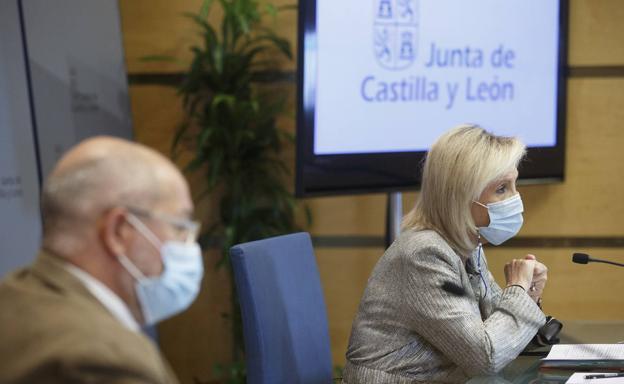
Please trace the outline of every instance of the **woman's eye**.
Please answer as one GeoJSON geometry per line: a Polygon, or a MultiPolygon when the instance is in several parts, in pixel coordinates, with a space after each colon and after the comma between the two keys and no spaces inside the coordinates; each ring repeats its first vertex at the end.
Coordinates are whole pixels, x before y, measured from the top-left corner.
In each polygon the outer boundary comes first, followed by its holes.
{"type": "Polygon", "coordinates": [[[178,233],[184,233],[187,229],[187,228],[181,225],[176,225],[172,228],[178,233]]]}
{"type": "Polygon", "coordinates": [[[504,186],[500,186],[496,191],[496,193],[501,194],[505,193],[506,191],[506,187],[504,186]]]}

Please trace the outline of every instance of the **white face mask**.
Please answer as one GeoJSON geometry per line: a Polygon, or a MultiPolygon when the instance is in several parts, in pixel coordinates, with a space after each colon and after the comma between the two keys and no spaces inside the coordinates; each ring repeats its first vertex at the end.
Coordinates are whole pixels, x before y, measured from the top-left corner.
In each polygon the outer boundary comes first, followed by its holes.
{"type": "Polygon", "coordinates": [[[145,276],[125,255],[118,255],[119,261],[135,280],[135,290],[142,312],[145,324],[151,325],[170,317],[188,308],[198,295],[203,274],[203,266],[201,249],[196,242],[167,241],[161,242],[138,218],[130,214],[127,221],[159,250],[164,266],[163,272],[160,276],[150,277],[145,276]]]}
{"type": "Polygon", "coordinates": [[[505,200],[485,205],[476,201],[475,203],[487,208],[490,221],[488,226],[478,228],[480,234],[489,242],[495,245],[499,245],[516,235],[522,227],[523,221],[523,204],[519,193],[505,200]]]}

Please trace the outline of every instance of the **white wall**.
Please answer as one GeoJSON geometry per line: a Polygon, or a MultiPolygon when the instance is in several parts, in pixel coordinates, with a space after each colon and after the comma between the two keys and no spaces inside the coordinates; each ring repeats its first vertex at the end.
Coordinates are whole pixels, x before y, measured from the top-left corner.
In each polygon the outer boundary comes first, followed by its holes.
{"type": "Polygon", "coordinates": [[[16,267],[29,263],[34,257],[39,244],[40,232],[39,205],[39,188],[32,125],[28,95],[27,78],[25,68],[23,42],[21,37],[19,12],[16,0],[0,1],[0,278],[16,267]]]}
{"type": "Polygon", "coordinates": [[[33,260],[40,245],[39,186],[38,168],[44,181],[58,159],[68,148],[85,138],[103,134],[131,138],[132,130],[118,6],[118,0],[1,0],[0,5],[0,279],[8,272],[33,260]]]}
{"type": "Polygon", "coordinates": [[[75,143],[91,136],[104,134],[130,138],[132,134],[129,99],[117,0],[22,0],[24,11],[29,62],[32,75],[32,87],[43,178],[48,174],[60,156],[75,143]]]}

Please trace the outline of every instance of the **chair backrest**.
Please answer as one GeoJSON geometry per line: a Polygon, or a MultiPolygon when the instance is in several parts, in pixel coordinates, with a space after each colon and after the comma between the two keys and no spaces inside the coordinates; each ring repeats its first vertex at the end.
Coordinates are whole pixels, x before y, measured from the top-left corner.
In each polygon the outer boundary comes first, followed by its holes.
{"type": "Polygon", "coordinates": [[[252,384],[263,383],[278,384],[324,384],[333,382],[326,310],[316,262],[309,233],[297,233],[236,245],[230,249],[230,253],[238,295],[241,306],[247,365],[247,383],[252,384]]]}

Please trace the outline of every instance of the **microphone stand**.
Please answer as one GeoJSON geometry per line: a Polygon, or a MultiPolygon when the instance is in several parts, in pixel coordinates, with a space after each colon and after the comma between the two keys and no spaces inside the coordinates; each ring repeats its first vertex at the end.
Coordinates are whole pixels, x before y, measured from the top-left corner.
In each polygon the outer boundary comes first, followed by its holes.
{"type": "Polygon", "coordinates": [[[603,263],[617,266],[624,267],[624,264],[610,261],[606,260],[594,259],[590,259],[591,262],[603,263]]]}

